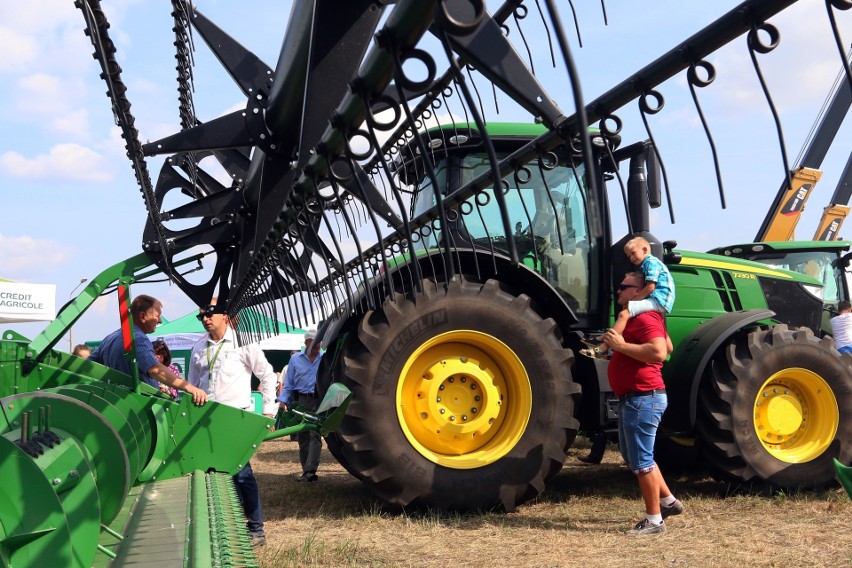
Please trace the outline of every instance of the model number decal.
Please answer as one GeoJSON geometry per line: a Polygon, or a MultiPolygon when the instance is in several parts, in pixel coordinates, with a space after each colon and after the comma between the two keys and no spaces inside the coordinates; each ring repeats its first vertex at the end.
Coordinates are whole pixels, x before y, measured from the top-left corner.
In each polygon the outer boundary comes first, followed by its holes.
{"type": "Polygon", "coordinates": [[[732,271],[731,273],[734,278],[751,279],[756,279],[756,275],[754,274],[749,273],[739,272],[732,271]]]}

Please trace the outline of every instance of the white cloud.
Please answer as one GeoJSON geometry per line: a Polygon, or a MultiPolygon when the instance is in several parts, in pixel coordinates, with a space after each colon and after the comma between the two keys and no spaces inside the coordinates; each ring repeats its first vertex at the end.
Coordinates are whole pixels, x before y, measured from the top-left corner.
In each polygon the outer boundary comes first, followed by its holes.
{"type": "Polygon", "coordinates": [[[62,243],[45,239],[38,239],[28,236],[6,236],[0,233],[0,262],[4,276],[14,279],[29,279],[55,270],[57,266],[64,264],[69,260],[71,253],[71,248],[62,243]]]}
{"type": "Polygon", "coordinates": [[[28,178],[54,178],[87,181],[104,182],[112,179],[112,170],[100,154],[88,148],[75,144],[64,143],[55,145],[47,155],[43,154],[30,159],[16,152],[6,152],[0,156],[0,171],[14,176],[28,178]]]}
{"type": "Polygon", "coordinates": [[[38,45],[35,38],[18,32],[6,27],[0,27],[0,52],[3,56],[0,60],[0,72],[17,71],[25,69],[38,55],[38,45]]]}
{"type": "Polygon", "coordinates": [[[24,77],[19,80],[17,86],[18,94],[15,108],[22,111],[40,115],[55,115],[70,112],[85,90],[80,79],[65,78],[45,73],[36,73],[24,77]]]}
{"type": "MultiPolygon", "coordinates": [[[[780,111],[797,108],[809,108],[822,102],[841,67],[841,61],[831,33],[823,2],[815,0],[802,0],[769,21],[780,31],[780,39],[774,50],[767,54],[757,54],[756,58],[774,102],[780,111]]],[[[745,36],[717,53],[711,60],[719,73],[718,80],[719,86],[713,91],[720,94],[730,111],[747,114],[757,111],[767,112],[765,97],[761,90],[746,44],[745,36]]],[[[767,35],[760,33],[763,43],[768,43],[767,35]]],[[[842,30],[844,23],[838,22],[842,30]]]]}
{"type": "Polygon", "coordinates": [[[89,114],[87,109],[80,109],[78,110],[63,114],[55,117],[50,124],[51,129],[61,134],[69,135],[86,136],[89,130],[89,114]]]}

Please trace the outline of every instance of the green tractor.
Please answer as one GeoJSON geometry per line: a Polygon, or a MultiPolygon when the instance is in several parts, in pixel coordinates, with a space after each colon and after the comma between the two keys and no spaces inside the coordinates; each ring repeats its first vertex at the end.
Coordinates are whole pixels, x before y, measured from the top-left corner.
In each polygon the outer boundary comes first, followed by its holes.
{"type": "Polygon", "coordinates": [[[851,256],[850,251],[851,242],[844,240],[834,241],[772,241],[747,243],[714,248],[707,252],[730,257],[747,259],[774,267],[787,269],[817,278],[823,283],[824,310],[820,330],[824,334],[831,334],[829,319],[836,315],[838,302],[843,300],[850,301],[850,289],[847,277],[851,256]]]}
{"type": "Polygon", "coordinates": [[[586,171],[574,141],[546,143],[544,127],[490,122],[485,136],[470,124],[427,130],[403,149],[394,164],[400,186],[411,190],[411,218],[445,209],[446,226],[433,221],[414,234],[414,254],[396,254],[359,292],[360,309],[341,309],[322,331],[329,349],[322,372],[325,383],[342,382],[353,391],[353,400],[339,430],[327,438],[329,448],[343,465],[382,498],[395,505],[466,509],[501,507],[508,511],[539,494],[559,471],[578,432],[614,428],[616,400],[608,388],[606,362],[576,355],[584,334],[608,327],[614,315],[613,286],[631,268],[621,249],[631,235],[643,235],[669,267],[676,284],[677,300],[666,325],[676,348],[663,368],[670,404],[662,425],[659,453],[662,463],[688,458],[707,466],[717,478],[744,484],[763,482],[786,488],[821,486],[833,482],[832,459],[852,461],[852,366],[833,349],[832,341],[817,337],[823,307],[822,282],[806,275],[746,260],[674,249],[675,243],[662,243],[649,232],[648,207],[660,204],[660,186],[653,146],[648,141],[619,148],[619,137],[593,134],[594,171],[586,171]],[[628,160],[627,205],[631,234],[615,242],[610,232],[606,184],[628,160]],[[502,192],[489,187],[492,150],[502,167],[502,192]],[[416,277],[420,285],[406,294],[404,282],[416,277]],[[428,147],[434,167],[428,168],[421,156],[428,147]],[[446,262],[445,247],[453,251],[453,263],[446,262]]]}

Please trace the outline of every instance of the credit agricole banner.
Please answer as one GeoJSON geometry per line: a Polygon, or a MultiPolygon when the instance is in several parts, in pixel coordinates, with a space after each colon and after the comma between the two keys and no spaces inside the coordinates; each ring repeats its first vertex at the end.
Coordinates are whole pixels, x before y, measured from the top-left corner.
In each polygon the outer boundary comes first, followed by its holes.
{"type": "Polygon", "coordinates": [[[15,282],[0,281],[0,323],[28,322],[37,321],[49,321],[55,319],[55,284],[35,284],[15,282]]]}

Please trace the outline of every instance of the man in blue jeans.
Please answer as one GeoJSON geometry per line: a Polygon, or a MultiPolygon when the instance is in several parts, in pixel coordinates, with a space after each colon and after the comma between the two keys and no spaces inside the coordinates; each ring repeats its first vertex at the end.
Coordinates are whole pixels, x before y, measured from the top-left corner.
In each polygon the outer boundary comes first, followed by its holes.
{"type": "MultiPolygon", "coordinates": [[[[198,317],[207,332],[193,347],[188,370],[188,381],[206,392],[209,399],[227,405],[249,411],[254,409],[251,385],[252,373],[260,379],[264,415],[272,418],[277,410],[275,399],[277,377],[258,344],[240,346],[228,315],[216,310],[217,299],[213,298],[210,305],[200,309],[198,317]]],[[[246,518],[252,546],[263,546],[266,542],[259,488],[249,462],[233,478],[246,518]]]]}
{"type": "MultiPolygon", "coordinates": [[[[316,383],[318,370],[322,359],[321,346],[321,339],[316,338],[316,329],[308,329],[304,337],[305,352],[293,355],[288,364],[282,390],[277,400],[285,411],[292,405],[297,404],[310,412],[316,412],[320,402],[316,383]]],[[[311,483],[318,481],[317,471],[320,459],[322,443],[320,434],[315,431],[303,431],[298,434],[299,454],[303,472],[297,481],[311,483]]]]}
{"type": "MultiPolygon", "coordinates": [[[[638,480],[647,515],[627,534],[640,535],[663,533],[667,530],[663,518],[683,513],[685,507],[671,493],[654,459],[654,447],[657,428],[668,403],[661,372],[662,364],[669,351],[665,322],[659,312],[646,312],[629,319],[622,335],[610,328],[602,337],[613,352],[608,368],[608,376],[613,393],[619,396],[619,446],[624,459],[638,480]]],[[[618,303],[623,307],[642,289],[644,282],[641,273],[627,273],[618,289],[618,303]]]]}

